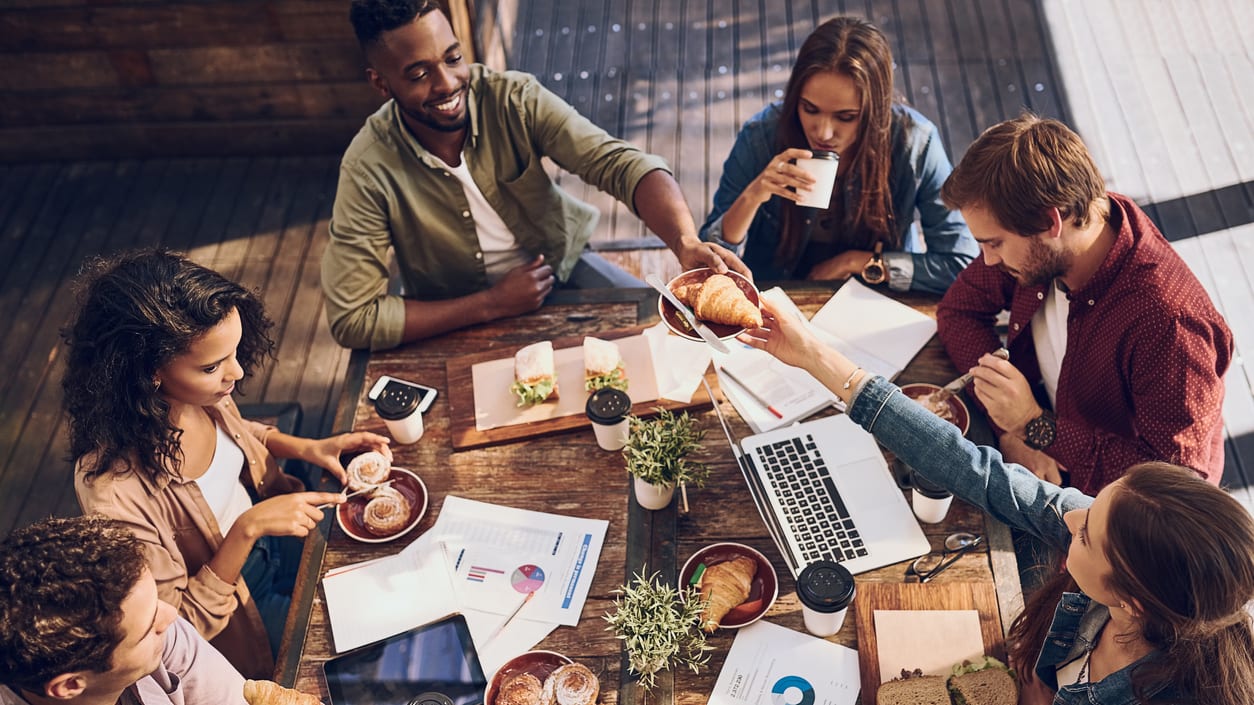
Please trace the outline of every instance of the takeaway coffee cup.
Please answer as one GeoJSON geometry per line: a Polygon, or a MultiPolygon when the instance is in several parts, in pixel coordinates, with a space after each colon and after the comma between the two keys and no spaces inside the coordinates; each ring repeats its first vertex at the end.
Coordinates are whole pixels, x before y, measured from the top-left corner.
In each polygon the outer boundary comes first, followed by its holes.
{"type": "Polygon", "coordinates": [[[594,392],[588,399],[586,406],[586,413],[592,424],[599,445],[603,450],[613,451],[622,449],[627,443],[629,432],[629,424],[628,415],[631,409],[631,400],[625,392],[612,388],[603,388],[594,392]]]}
{"type": "Polygon", "coordinates": [[[943,521],[952,502],[952,494],[945,488],[921,476],[916,472],[912,470],[910,475],[912,488],[912,503],[913,511],[921,522],[934,524],[943,521]]]}
{"type": "Polygon", "coordinates": [[[805,567],[797,578],[797,595],[803,607],[803,618],[807,631],[818,637],[828,637],[840,631],[848,607],[855,597],[856,589],[853,576],[843,565],[832,561],[820,560],[805,567]]]}
{"type": "Polygon", "coordinates": [[[829,151],[812,151],[812,158],[801,158],[796,160],[797,166],[803,169],[815,178],[816,182],[808,193],[803,193],[802,198],[797,201],[798,205],[825,209],[829,206],[837,174],[839,159],[837,153],[829,151]]]}
{"type": "Polygon", "coordinates": [[[411,444],[417,442],[425,432],[422,415],[418,409],[422,396],[422,391],[412,386],[390,384],[384,388],[374,402],[376,413],[384,420],[389,433],[398,444],[411,444]]]}

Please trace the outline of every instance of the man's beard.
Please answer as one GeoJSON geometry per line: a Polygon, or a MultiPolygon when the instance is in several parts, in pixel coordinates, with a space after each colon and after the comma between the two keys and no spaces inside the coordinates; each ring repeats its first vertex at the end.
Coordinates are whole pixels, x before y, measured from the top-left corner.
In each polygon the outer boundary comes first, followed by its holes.
{"type": "Polygon", "coordinates": [[[415,121],[434,130],[451,133],[461,131],[467,127],[469,120],[469,115],[468,111],[464,112],[461,118],[454,122],[442,122],[434,118],[429,114],[425,112],[419,112],[406,110],[405,114],[415,121]]]}
{"type": "Polygon", "coordinates": [[[1029,242],[1028,260],[1022,268],[1012,271],[1003,266],[999,268],[1015,277],[1020,284],[1025,287],[1036,287],[1048,284],[1058,277],[1065,275],[1069,268],[1069,262],[1066,254],[1050,248],[1034,237],[1029,242]]]}

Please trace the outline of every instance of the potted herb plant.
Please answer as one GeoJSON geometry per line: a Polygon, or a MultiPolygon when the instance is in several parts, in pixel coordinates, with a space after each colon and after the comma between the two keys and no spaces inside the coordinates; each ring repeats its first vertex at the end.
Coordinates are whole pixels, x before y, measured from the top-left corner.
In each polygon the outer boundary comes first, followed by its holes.
{"type": "Polygon", "coordinates": [[[604,617],[617,638],[622,640],[628,655],[629,669],[638,676],[638,684],[647,691],[653,689],[658,672],[681,666],[686,667],[696,674],[708,661],[711,647],[707,645],[705,634],[699,629],[704,602],[698,592],[690,588],[683,593],[674,586],[661,582],[656,572],[648,578],[638,573],[630,583],[616,590],[615,610],[604,617]]]}
{"type": "Polygon", "coordinates": [[[652,510],[661,509],[670,504],[676,484],[689,483],[702,486],[710,471],[704,464],[686,458],[691,453],[699,449],[705,433],[686,412],[676,415],[666,409],[659,409],[656,418],[644,419],[634,416],[629,417],[629,439],[623,450],[628,472],[633,476],[635,496],[642,507],[652,510]]]}

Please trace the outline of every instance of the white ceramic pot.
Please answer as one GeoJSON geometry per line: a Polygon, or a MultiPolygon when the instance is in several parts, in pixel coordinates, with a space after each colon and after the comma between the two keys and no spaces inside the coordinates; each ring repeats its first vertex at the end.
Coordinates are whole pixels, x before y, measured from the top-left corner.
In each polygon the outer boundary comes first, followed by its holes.
{"type": "Polygon", "coordinates": [[[637,477],[633,477],[636,501],[645,509],[654,510],[662,509],[669,505],[673,497],[675,487],[671,485],[664,485],[660,486],[651,484],[637,477]]]}

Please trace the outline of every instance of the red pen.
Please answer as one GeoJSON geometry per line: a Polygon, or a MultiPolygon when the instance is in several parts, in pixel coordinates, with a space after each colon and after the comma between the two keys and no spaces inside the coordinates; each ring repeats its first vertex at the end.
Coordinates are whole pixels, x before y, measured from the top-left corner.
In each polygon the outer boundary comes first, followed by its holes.
{"type": "Polygon", "coordinates": [[[734,381],[757,402],[764,407],[777,418],[782,419],[783,415],[766,400],[759,395],[750,388],[742,381],[728,370],[725,366],[720,366],[719,370],[725,374],[734,381]]]}

